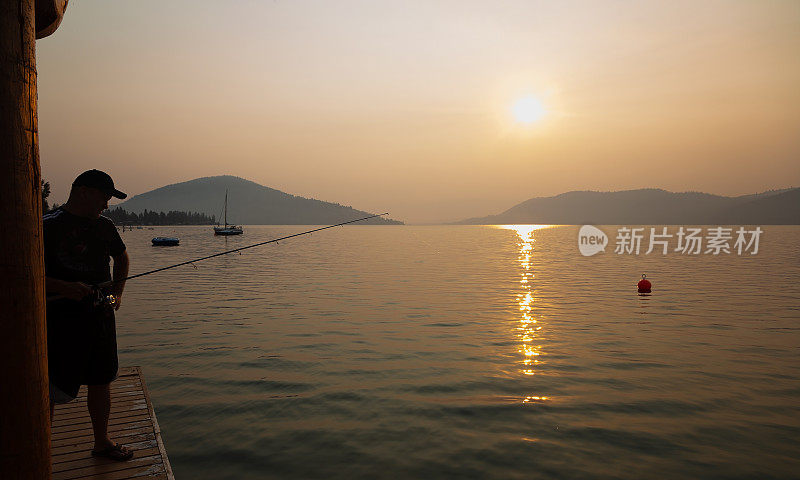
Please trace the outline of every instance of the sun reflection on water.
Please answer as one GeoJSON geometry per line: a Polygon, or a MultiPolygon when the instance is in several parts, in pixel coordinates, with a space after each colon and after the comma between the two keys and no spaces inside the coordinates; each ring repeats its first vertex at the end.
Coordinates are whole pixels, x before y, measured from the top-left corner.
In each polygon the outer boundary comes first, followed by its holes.
{"type": "MultiPolygon", "coordinates": [[[[503,225],[502,228],[516,231],[520,241],[518,260],[521,267],[520,290],[517,295],[517,301],[520,313],[519,323],[516,328],[518,337],[521,343],[518,350],[522,354],[521,365],[521,372],[525,375],[533,375],[542,355],[541,346],[538,342],[542,326],[532,313],[534,304],[536,300],[533,285],[534,274],[532,261],[535,240],[534,231],[550,226],[548,225],[503,225]]],[[[521,403],[525,403],[546,401],[549,397],[537,396],[527,396],[521,403]]]]}

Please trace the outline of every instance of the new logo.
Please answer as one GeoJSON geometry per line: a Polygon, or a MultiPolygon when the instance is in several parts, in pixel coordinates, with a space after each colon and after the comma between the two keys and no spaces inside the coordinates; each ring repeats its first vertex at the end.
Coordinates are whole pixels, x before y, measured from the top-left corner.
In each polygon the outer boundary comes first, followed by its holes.
{"type": "Polygon", "coordinates": [[[591,225],[583,225],[580,229],[578,237],[578,246],[580,251],[583,256],[591,256],[605,250],[605,249],[608,244],[608,237],[603,231],[591,225]]]}

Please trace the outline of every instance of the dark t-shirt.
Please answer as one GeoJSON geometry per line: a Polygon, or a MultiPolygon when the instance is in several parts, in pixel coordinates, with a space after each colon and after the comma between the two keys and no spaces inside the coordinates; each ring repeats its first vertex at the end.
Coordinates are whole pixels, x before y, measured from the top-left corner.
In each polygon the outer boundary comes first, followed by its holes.
{"type": "Polygon", "coordinates": [[[79,281],[89,284],[95,284],[111,280],[110,265],[110,258],[122,254],[126,248],[116,228],[111,220],[101,215],[97,220],[74,215],[61,208],[43,216],[43,231],[46,277],[67,281],[79,281]]]}
{"type": "MultiPolygon", "coordinates": [[[[114,311],[112,305],[95,305],[90,296],[81,302],[58,297],[47,302],[48,364],[52,399],[59,403],[75,398],[81,384],[108,384],[117,376],[118,365],[114,311]]],[[[61,208],[43,217],[44,252],[46,276],[65,281],[78,281],[93,285],[111,280],[110,259],[124,253],[125,247],[112,221],[105,217],[91,219],[74,215],[61,208]]]]}

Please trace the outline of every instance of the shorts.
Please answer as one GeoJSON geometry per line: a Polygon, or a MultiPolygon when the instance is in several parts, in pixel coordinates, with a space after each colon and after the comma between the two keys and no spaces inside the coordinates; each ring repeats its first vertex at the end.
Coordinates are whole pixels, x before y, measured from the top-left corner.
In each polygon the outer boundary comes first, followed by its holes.
{"type": "Polygon", "coordinates": [[[47,305],[48,364],[51,401],[55,403],[66,403],[76,398],[81,385],[103,385],[111,383],[117,376],[118,362],[114,311],[111,306],[95,307],[89,303],[60,300],[47,305]]]}

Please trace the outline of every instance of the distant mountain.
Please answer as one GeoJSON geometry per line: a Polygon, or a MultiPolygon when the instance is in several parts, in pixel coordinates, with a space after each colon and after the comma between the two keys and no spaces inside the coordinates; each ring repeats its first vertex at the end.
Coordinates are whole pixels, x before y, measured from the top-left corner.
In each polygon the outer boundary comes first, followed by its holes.
{"type": "Polygon", "coordinates": [[[696,192],[675,193],[659,189],[646,189],[611,192],[573,191],[552,197],[532,198],[496,215],[468,219],[455,223],[464,224],[585,224],[625,225],[648,224],[708,224],[712,225],[735,224],[743,225],[750,224],[800,224],[800,188],[792,188],[736,197],[727,197],[696,192]]]}
{"type": "MultiPolygon", "coordinates": [[[[195,212],[211,215],[222,221],[225,191],[228,190],[228,223],[249,225],[279,225],[302,224],[313,225],[334,224],[370,215],[370,213],[339,204],[291,195],[238,177],[226,175],[226,176],[205,177],[166,186],[135,196],[117,206],[129,212],[141,213],[145,210],[160,212],[176,211],[195,212]]],[[[360,223],[367,224],[402,224],[402,222],[383,218],[375,218],[360,223]]]]}
{"type": "Polygon", "coordinates": [[[714,217],[716,224],[758,224],[767,225],[788,224],[795,225],[800,224],[800,187],[776,193],[770,192],[753,197],[749,195],[747,200],[727,208],[714,217]]]}

